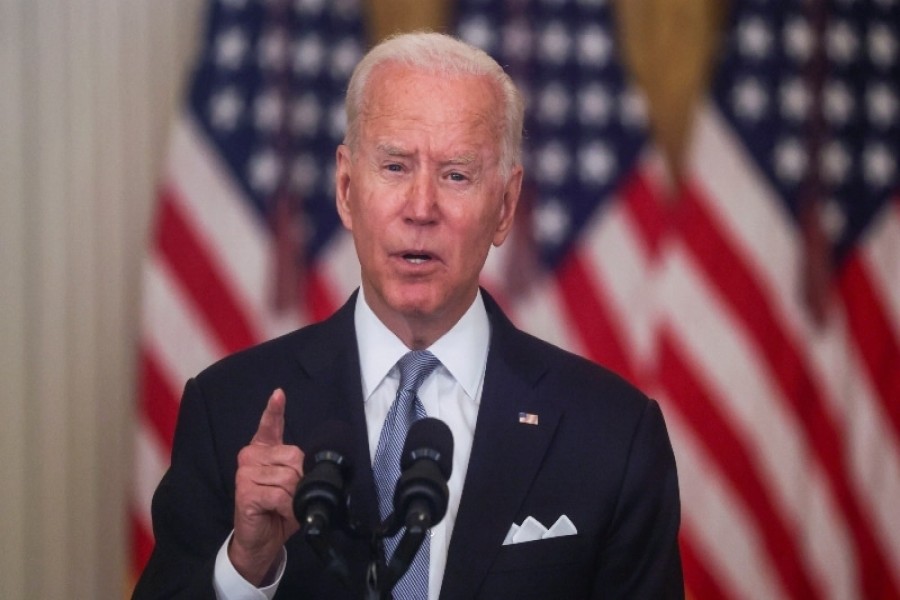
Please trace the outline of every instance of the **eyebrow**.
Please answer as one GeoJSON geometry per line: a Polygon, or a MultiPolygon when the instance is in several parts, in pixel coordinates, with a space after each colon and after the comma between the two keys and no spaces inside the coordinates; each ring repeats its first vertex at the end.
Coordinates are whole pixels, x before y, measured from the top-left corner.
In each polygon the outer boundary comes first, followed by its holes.
{"type": "Polygon", "coordinates": [[[474,152],[470,152],[454,157],[452,157],[445,162],[445,164],[456,165],[467,165],[476,162],[477,158],[476,154],[474,152]]]}
{"type": "Polygon", "coordinates": [[[376,151],[382,154],[386,154],[390,156],[407,156],[412,153],[398,146],[391,144],[382,143],[376,146],[376,151]]]}
{"type": "MultiPolygon", "coordinates": [[[[406,157],[415,153],[399,146],[389,143],[381,143],[376,146],[376,153],[391,156],[406,157]]],[[[477,162],[478,158],[476,152],[469,152],[448,158],[441,164],[450,165],[469,165],[477,162]]]]}

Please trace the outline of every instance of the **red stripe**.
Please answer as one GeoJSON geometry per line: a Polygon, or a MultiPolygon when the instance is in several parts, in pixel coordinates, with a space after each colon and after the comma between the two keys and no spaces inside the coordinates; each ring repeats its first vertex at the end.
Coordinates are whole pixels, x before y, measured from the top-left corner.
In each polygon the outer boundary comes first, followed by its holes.
{"type": "Polygon", "coordinates": [[[309,312],[309,317],[313,323],[326,319],[336,311],[343,302],[343,299],[337,300],[336,295],[329,285],[320,271],[318,265],[314,265],[308,269],[305,281],[305,292],[306,302],[309,312]]]}
{"type": "Polygon", "coordinates": [[[129,511],[131,547],[131,564],[130,566],[136,582],[145,567],[149,559],[154,547],[154,541],[153,536],[138,516],[138,511],[133,508],[129,511]]]}
{"type": "Polygon", "coordinates": [[[246,316],[229,289],[227,273],[222,273],[183,214],[175,191],[165,187],[160,194],[160,210],[156,241],[156,245],[187,295],[198,308],[198,313],[223,347],[226,353],[231,353],[260,341],[246,316]]]}
{"type": "Polygon", "coordinates": [[[139,363],[140,395],[141,409],[147,420],[151,424],[156,435],[165,445],[168,450],[172,448],[175,426],[177,419],[179,404],[179,396],[174,393],[170,384],[152,353],[144,346],[140,351],[139,363]]]}
{"type": "MultiPolygon", "coordinates": [[[[852,255],[844,264],[838,277],[838,287],[843,301],[850,330],[863,360],[864,366],[880,397],[881,407],[893,427],[896,440],[900,441],[900,347],[893,333],[893,327],[886,315],[888,309],[875,289],[859,255],[852,255]]],[[[896,283],[900,283],[900,272],[896,283]]]]}
{"type": "Polygon", "coordinates": [[[691,537],[683,525],[679,537],[679,543],[683,569],[685,586],[688,597],[704,600],[725,600],[731,597],[725,591],[725,586],[718,582],[706,566],[708,560],[699,554],[693,544],[691,537]]]}
{"type": "Polygon", "coordinates": [[[710,460],[717,465],[722,479],[727,481],[747,507],[749,515],[755,522],[764,546],[790,597],[801,599],[821,597],[821,590],[815,589],[799,558],[801,554],[795,543],[795,537],[778,511],[754,458],[748,450],[749,445],[731,424],[719,408],[723,401],[702,384],[699,378],[681,358],[671,332],[663,328],[659,337],[659,376],[661,385],[667,390],[670,400],[668,404],[680,412],[684,420],[694,431],[698,440],[705,446],[710,460]]]}
{"type": "Polygon", "coordinates": [[[850,483],[846,444],[794,340],[788,337],[768,297],[761,289],[750,268],[721,233],[723,229],[705,209],[699,191],[685,187],[679,206],[679,231],[685,244],[706,273],[706,278],[744,327],[758,354],[765,362],[772,379],[777,384],[823,467],[836,500],[849,525],[859,560],[862,589],[869,598],[878,598],[887,589],[895,597],[900,597],[900,588],[890,581],[888,562],[877,543],[869,517],[863,511],[850,483]]]}
{"type": "Polygon", "coordinates": [[[625,181],[621,190],[625,208],[643,242],[653,256],[657,256],[668,227],[668,209],[660,197],[659,193],[652,188],[645,173],[640,170],[635,170],[625,181]]]}
{"type": "Polygon", "coordinates": [[[628,359],[621,341],[623,337],[613,324],[611,316],[612,312],[607,301],[607,295],[600,282],[591,271],[586,268],[577,251],[570,251],[556,270],[559,291],[565,306],[569,328],[577,333],[587,351],[587,357],[619,374],[630,381],[636,381],[637,371],[628,359]]]}

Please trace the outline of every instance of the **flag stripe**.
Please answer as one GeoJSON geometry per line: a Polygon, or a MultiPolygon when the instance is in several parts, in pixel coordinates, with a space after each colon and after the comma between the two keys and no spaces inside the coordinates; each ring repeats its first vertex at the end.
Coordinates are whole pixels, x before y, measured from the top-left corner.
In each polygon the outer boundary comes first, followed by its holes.
{"type": "Polygon", "coordinates": [[[682,531],[679,537],[679,542],[685,579],[685,587],[691,597],[704,600],[716,600],[725,599],[729,597],[725,592],[723,587],[706,567],[707,561],[699,555],[693,543],[691,534],[686,531],[686,527],[682,526],[682,531]]]}
{"type": "Polygon", "coordinates": [[[567,318],[574,324],[589,358],[607,366],[624,377],[633,381],[636,374],[627,357],[620,341],[622,337],[613,322],[604,291],[595,287],[598,283],[591,284],[592,276],[577,252],[570,252],[557,269],[558,285],[565,307],[567,318]]]}
{"type": "Polygon", "coordinates": [[[179,405],[179,397],[166,378],[152,353],[142,346],[139,355],[139,362],[141,389],[140,388],[141,409],[143,414],[152,425],[154,433],[167,447],[171,447],[173,440],[179,405]]]}
{"type": "Polygon", "coordinates": [[[140,573],[144,566],[147,562],[153,550],[154,542],[153,536],[145,521],[139,517],[136,509],[129,511],[129,522],[131,545],[131,567],[133,573],[140,573]]]}
{"type": "Polygon", "coordinates": [[[146,305],[142,315],[141,327],[144,333],[142,343],[145,351],[153,355],[165,377],[176,387],[222,356],[223,349],[205,326],[205,322],[196,315],[197,307],[189,301],[166,263],[153,251],[144,269],[144,294],[146,305]],[[171,339],[180,339],[182,335],[189,343],[172,344],[171,339]]]}
{"type": "Polygon", "coordinates": [[[245,312],[236,302],[228,285],[229,278],[220,272],[203,245],[197,238],[195,231],[185,220],[175,193],[169,188],[164,188],[161,193],[158,230],[156,245],[176,276],[179,285],[183,287],[191,301],[198,307],[198,315],[207,325],[210,332],[216,337],[227,352],[233,352],[251,345],[261,338],[256,334],[245,316],[245,312]]]}
{"type": "Polygon", "coordinates": [[[622,190],[622,195],[628,212],[641,235],[641,240],[648,249],[651,256],[657,255],[669,225],[667,209],[661,202],[662,193],[653,188],[650,177],[645,169],[637,169],[625,180],[622,190]]]}
{"type": "Polygon", "coordinates": [[[162,477],[168,465],[169,446],[163,445],[162,440],[154,435],[152,428],[142,416],[138,423],[135,435],[135,447],[134,494],[131,505],[131,516],[130,527],[133,545],[132,560],[142,569],[152,549],[151,505],[154,489],[162,477]]]}
{"type": "MultiPolygon", "coordinates": [[[[586,276],[594,289],[603,294],[603,303],[609,314],[610,325],[616,329],[609,332],[621,336],[617,342],[625,354],[631,381],[643,385],[649,383],[644,372],[652,361],[653,339],[654,278],[657,258],[653,247],[658,244],[662,229],[649,229],[640,223],[632,207],[645,201],[640,196],[642,187],[634,183],[644,178],[636,174],[624,188],[620,199],[605,210],[602,217],[597,219],[586,229],[583,240],[577,245],[577,251],[582,258],[586,276]]],[[[649,216],[646,207],[636,209],[649,216]]],[[[601,338],[594,343],[605,343],[601,338]]]]}
{"type": "Polygon", "coordinates": [[[718,467],[714,464],[715,457],[708,453],[705,443],[697,437],[695,429],[689,425],[663,388],[657,387],[653,391],[665,409],[666,419],[676,456],[682,502],[682,535],[690,537],[698,555],[702,557],[707,568],[721,582],[730,598],[779,598],[785,596],[758,529],[736,491],[724,478],[718,476],[718,467]]]}
{"type": "Polygon", "coordinates": [[[510,317],[527,328],[529,332],[549,342],[576,353],[587,355],[576,327],[572,327],[564,319],[566,314],[561,290],[554,277],[543,277],[534,284],[525,296],[517,298],[515,304],[510,307],[510,317]]]}
{"type": "Polygon", "coordinates": [[[306,290],[306,303],[308,307],[310,319],[314,322],[321,320],[329,316],[340,306],[338,298],[346,296],[340,296],[333,290],[333,286],[329,283],[323,273],[314,266],[308,270],[305,280],[306,290]]]}
{"type": "Polygon", "coordinates": [[[900,440],[900,348],[897,340],[892,334],[892,327],[886,315],[887,311],[881,296],[876,291],[860,256],[854,255],[844,264],[838,280],[838,285],[851,331],[863,360],[869,377],[880,395],[881,409],[893,427],[895,439],[900,440]]]}
{"type": "Polygon", "coordinates": [[[700,378],[681,357],[672,333],[663,329],[660,336],[659,377],[670,399],[670,406],[681,412],[683,420],[692,428],[718,468],[719,473],[739,494],[756,523],[764,544],[786,590],[794,598],[807,598],[820,597],[821,593],[814,586],[799,557],[800,553],[789,528],[778,511],[746,442],[720,410],[721,399],[717,398],[700,382],[700,378]]]}

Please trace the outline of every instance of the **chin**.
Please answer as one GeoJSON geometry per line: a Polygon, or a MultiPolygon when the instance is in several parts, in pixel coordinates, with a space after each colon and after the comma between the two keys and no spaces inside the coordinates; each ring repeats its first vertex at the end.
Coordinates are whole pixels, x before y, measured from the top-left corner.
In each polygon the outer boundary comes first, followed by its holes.
{"type": "Polygon", "coordinates": [[[398,290],[389,296],[389,303],[392,309],[401,314],[413,317],[424,317],[433,316],[439,313],[441,308],[441,295],[432,290],[428,289],[424,290],[421,289],[405,290],[398,290]]]}

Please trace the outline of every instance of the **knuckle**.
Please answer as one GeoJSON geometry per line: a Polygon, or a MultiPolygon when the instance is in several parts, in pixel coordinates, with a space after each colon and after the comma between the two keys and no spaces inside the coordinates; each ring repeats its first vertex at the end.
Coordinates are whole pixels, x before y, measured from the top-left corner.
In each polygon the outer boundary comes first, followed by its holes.
{"type": "Polygon", "coordinates": [[[304,453],[296,446],[287,446],[288,450],[286,452],[286,458],[288,463],[293,465],[294,464],[302,463],[304,457],[304,453]]]}
{"type": "Polygon", "coordinates": [[[238,464],[241,465],[248,464],[251,460],[253,454],[254,454],[252,446],[245,446],[239,451],[238,456],[238,464]]]}

